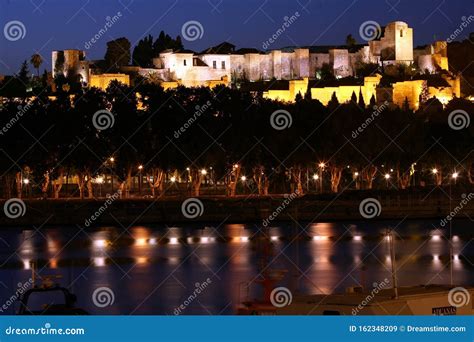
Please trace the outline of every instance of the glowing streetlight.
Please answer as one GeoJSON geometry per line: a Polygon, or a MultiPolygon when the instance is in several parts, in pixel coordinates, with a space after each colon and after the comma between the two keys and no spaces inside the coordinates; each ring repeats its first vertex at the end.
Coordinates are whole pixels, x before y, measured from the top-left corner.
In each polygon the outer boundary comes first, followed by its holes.
{"type": "Polygon", "coordinates": [[[172,176],[170,179],[171,182],[174,183],[176,182],[176,177],[172,176]]]}
{"type": "Polygon", "coordinates": [[[207,170],[206,169],[202,169],[201,172],[201,174],[205,176],[206,174],[207,176],[207,170]]]}
{"type": "Polygon", "coordinates": [[[324,162],[320,162],[322,163],[319,163],[319,167],[322,168],[324,168],[326,166],[324,162]]]}
{"type": "Polygon", "coordinates": [[[385,181],[386,179],[386,185],[388,189],[389,187],[389,181],[391,177],[390,174],[388,174],[388,173],[384,175],[385,181]]]}
{"type": "Polygon", "coordinates": [[[102,195],[102,191],[101,189],[103,182],[104,184],[104,178],[100,176],[98,176],[95,180],[98,185],[99,183],[99,197],[103,196],[102,195]]]}
{"type": "Polygon", "coordinates": [[[30,184],[29,183],[29,179],[25,178],[24,180],[23,178],[23,183],[26,185],[30,184]]]}
{"type": "Polygon", "coordinates": [[[457,179],[459,176],[460,175],[456,172],[455,171],[452,175],[453,180],[454,179],[457,179]]]}
{"type": "Polygon", "coordinates": [[[244,182],[248,179],[247,178],[246,176],[242,176],[241,179],[242,182],[244,182]]]}
{"type": "Polygon", "coordinates": [[[109,161],[113,163],[115,161],[114,157],[110,157],[109,160],[109,161]]]}
{"type": "Polygon", "coordinates": [[[354,177],[358,177],[359,176],[359,172],[355,172],[354,175],[354,177]]]}
{"type": "Polygon", "coordinates": [[[433,172],[431,173],[435,175],[438,174],[438,169],[434,168],[433,168],[431,172],[433,172]]]}
{"type": "Polygon", "coordinates": [[[139,165],[138,167],[138,171],[139,169],[140,171],[143,169],[143,165],[139,165]]]}
{"type": "Polygon", "coordinates": [[[315,174],[314,174],[312,178],[314,179],[312,180],[318,180],[319,179],[319,175],[315,174]]]}
{"type": "Polygon", "coordinates": [[[235,169],[239,168],[241,166],[238,164],[234,164],[233,167],[235,169]]]}

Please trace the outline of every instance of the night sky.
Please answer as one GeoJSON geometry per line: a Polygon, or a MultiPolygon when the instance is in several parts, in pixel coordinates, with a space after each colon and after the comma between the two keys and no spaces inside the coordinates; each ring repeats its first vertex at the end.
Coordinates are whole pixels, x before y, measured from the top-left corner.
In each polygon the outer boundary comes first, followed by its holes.
{"type": "MultiPolygon", "coordinates": [[[[262,44],[283,24],[285,16],[291,16],[299,12],[299,17],[271,48],[303,45],[331,45],[344,44],[347,34],[352,33],[359,43],[363,42],[358,33],[360,24],[371,19],[383,26],[390,21],[399,20],[407,22],[415,31],[415,46],[428,43],[435,39],[446,39],[462,22],[462,17],[474,14],[474,2],[470,0],[293,0],[93,0],[0,0],[0,22],[3,34],[4,25],[13,20],[21,21],[26,29],[25,38],[9,42],[2,33],[0,40],[0,74],[12,74],[18,71],[21,61],[30,57],[34,52],[39,52],[45,61],[41,68],[50,70],[51,51],[72,48],[86,50],[87,59],[99,59],[103,57],[107,41],[124,36],[130,40],[133,46],[139,39],[150,33],[155,37],[162,29],[173,36],[180,34],[184,23],[191,20],[199,21],[205,29],[202,38],[192,42],[183,41],[186,48],[199,51],[227,40],[239,47],[253,47],[262,49],[262,44]],[[89,49],[85,49],[85,44],[105,25],[107,16],[113,16],[120,11],[122,16],[105,35],[89,49]]],[[[470,27],[457,39],[464,39],[474,27],[470,27]]]]}

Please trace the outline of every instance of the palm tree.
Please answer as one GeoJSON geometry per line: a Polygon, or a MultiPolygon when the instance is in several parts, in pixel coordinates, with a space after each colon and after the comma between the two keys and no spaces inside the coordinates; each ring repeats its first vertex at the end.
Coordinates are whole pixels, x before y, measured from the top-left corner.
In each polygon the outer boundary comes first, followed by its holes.
{"type": "Polygon", "coordinates": [[[31,56],[30,62],[37,71],[37,74],[39,78],[39,69],[41,65],[43,62],[43,60],[40,54],[39,54],[36,53],[31,56]]]}

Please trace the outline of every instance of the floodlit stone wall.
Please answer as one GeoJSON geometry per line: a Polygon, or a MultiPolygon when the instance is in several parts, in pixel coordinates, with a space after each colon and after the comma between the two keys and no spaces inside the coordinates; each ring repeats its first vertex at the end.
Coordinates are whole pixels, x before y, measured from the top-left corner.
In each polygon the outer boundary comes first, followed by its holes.
{"type": "Polygon", "coordinates": [[[130,79],[129,75],[123,74],[100,74],[98,75],[90,75],[90,87],[95,87],[104,90],[106,90],[110,83],[115,80],[129,86],[130,84],[130,79]]]}
{"type": "MultiPolygon", "coordinates": [[[[312,88],[310,90],[312,99],[320,101],[323,105],[327,105],[334,93],[335,93],[340,103],[349,102],[354,92],[358,98],[361,91],[365,103],[368,104],[373,95],[376,98],[377,87],[381,79],[380,74],[372,77],[366,77],[364,80],[364,85],[354,85],[334,87],[312,88]]],[[[297,94],[299,93],[304,97],[308,89],[308,77],[301,80],[291,80],[289,83],[289,90],[270,90],[263,93],[263,97],[274,100],[278,100],[286,102],[294,102],[297,94]]]]}
{"type": "Polygon", "coordinates": [[[423,89],[426,85],[427,81],[423,80],[416,80],[414,81],[397,82],[392,85],[393,89],[393,103],[403,108],[406,100],[408,100],[409,108],[416,110],[419,108],[419,101],[420,95],[423,89]]]}
{"type": "Polygon", "coordinates": [[[351,76],[352,72],[351,71],[352,69],[350,64],[350,60],[349,53],[347,49],[333,49],[329,51],[329,60],[333,67],[335,77],[346,77],[351,76]]]}

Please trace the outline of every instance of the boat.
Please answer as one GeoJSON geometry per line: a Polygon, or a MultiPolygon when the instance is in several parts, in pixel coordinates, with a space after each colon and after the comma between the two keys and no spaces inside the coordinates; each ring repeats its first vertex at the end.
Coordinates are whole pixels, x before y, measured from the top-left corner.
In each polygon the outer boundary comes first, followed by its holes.
{"type": "Polygon", "coordinates": [[[238,309],[238,315],[474,315],[474,288],[466,288],[458,286],[444,285],[420,285],[416,286],[399,287],[397,297],[393,288],[385,289],[366,291],[358,287],[348,289],[346,293],[325,295],[321,294],[299,296],[292,298],[291,303],[281,307],[276,306],[270,301],[252,301],[244,302],[238,309]]]}
{"type": "Polygon", "coordinates": [[[80,308],[76,307],[77,297],[66,288],[61,286],[53,281],[53,276],[41,276],[42,285],[36,285],[36,272],[34,263],[33,262],[32,271],[32,287],[23,293],[22,294],[19,299],[20,306],[17,315],[88,315],[88,312],[80,308]]]}
{"type": "Polygon", "coordinates": [[[84,310],[75,306],[77,299],[78,298],[67,289],[57,284],[51,287],[37,287],[27,290],[20,298],[20,305],[18,315],[87,315],[88,313],[84,310]],[[41,307],[31,305],[31,299],[34,298],[34,301],[41,300],[41,297],[48,299],[52,297],[62,297],[62,300],[58,302],[52,303],[48,301],[43,301],[41,307]]]}
{"type": "Polygon", "coordinates": [[[337,294],[318,294],[297,296],[293,297],[292,293],[287,287],[276,287],[277,283],[284,277],[282,272],[275,272],[267,268],[262,273],[262,277],[259,281],[263,286],[263,298],[259,300],[245,300],[237,309],[237,315],[374,315],[474,315],[474,287],[466,287],[451,285],[436,285],[398,286],[395,252],[395,237],[392,230],[387,235],[390,245],[390,255],[392,268],[391,273],[391,282],[387,278],[379,283],[375,283],[370,291],[358,286],[348,288],[345,293],[337,294]]]}

